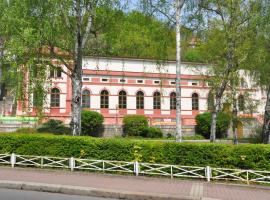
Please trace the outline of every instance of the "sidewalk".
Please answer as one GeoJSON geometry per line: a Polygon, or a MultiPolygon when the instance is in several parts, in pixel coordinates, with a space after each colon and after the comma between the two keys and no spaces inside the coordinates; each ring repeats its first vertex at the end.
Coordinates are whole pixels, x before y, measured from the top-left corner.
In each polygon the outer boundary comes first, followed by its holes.
{"type": "MultiPolygon", "coordinates": [[[[72,186],[77,186],[85,188],[90,188],[102,191],[108,191],[109,193],[138,194],[143,194],[151,196],[149,199],[157,199],[155,196],[163,197],[163,199],[177,199],[177,197],[184,199],[224,200],[270,200],[270,187],[254,187],[239,185],[232,185],[217,183],[209,183],[202,181],[193,181],[174,179],[141,177],[116,175],[100,174],[81,172],[73,172],[56,170],[21,168],[0,167],[0,179],[1,183],[8,182],[10,183],[14,181],[19,182],[28,182],[32,184],[39,183],[39,186],[43,184],[48,186],[47,184],[61,185],[76,189],[78,187],[69,187],[72,186]]],[[[145,196],[145,198],[141,195],[139,199],[147,199],[145,196]]],[[[0,187],[4,185],[0,183],[0,187]]]]}

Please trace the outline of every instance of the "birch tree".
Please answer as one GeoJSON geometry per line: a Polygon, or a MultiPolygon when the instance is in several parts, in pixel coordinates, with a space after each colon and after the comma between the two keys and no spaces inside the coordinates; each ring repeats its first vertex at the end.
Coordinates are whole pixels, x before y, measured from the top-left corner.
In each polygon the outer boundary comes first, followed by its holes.
{"type": "Polygon", "coordinates": [[[24,59],[27,57],[40,58],[39,61],[46,61],[46,65],[53,69],[62,65],[67,69],[61,71],[71,78],[72,86],[72,99],[71,103],[72,111],[70,124],[72,131],[72,135],[81,135],[81,99],[82,77],[82,59],[85,48],[91,36],[91,31],[96,14],[96,8],[104,6],[111,6],[117,1],[105,0],[50,0],[46,1],[40,0],[35,1],[31,0],[14,0],[9,2],[9,8],[6,14],[5,22],[8,26],[11,36],[9,43],[17,47],[21,47],[16,49],[9,45],[9,50],[19,58],[24,59]],[[46,50],[44,54],[44,47],[46,50]]]}
{"type": "Polygon", "coordinates": [[[203,1],[200,1],[200,9],[207,14],[206,17],[208,28],[212,33],[213,38],[208,37],[206,43],[216,49],[210,50],[210,51],[211,56],[208,55],[208,63],[213,66],[214,70],[213,76],[217,76],[219,80],[216,88],[215,89],[215,101],[212,113],[211,134],[210,139],[213,143],[216,139],[216,126],[217,114],[220,110],[222,105],[222,98],[226,90],[232,73],[234,73],[244,65],[245,65],[252,49],[251,43],[249,41],[255,38],[254,36],[257,31],[257,21],[260,16],[260,6],[259,1],[247,0],[226,0],[222,1],[216,0],[207,0],[203,1]],[[211,54],[211,53],[218,49],[218,55],[211,54]],[[216,40],[218,35],[219,40],[216,40]]]}
{"type": "Polygon", "coordinates": [[[193,1],[179,0],[165,0],[161,1],[157,0],[142,0],[143,5],[143,9],[149,13],[150,14],[158,13],[159,17],[161,14],[161,18],[165,18],[171,23],[175,26],[176,38],[176,141],[181,143],[182,139],[182,131],[181,110],[181,88],[180,86],[181,80],[181,28],[182,23],[181,22],[181,18],[183,14],[183,8],[188,1],[189,5],[194,3],[193,1]]]}

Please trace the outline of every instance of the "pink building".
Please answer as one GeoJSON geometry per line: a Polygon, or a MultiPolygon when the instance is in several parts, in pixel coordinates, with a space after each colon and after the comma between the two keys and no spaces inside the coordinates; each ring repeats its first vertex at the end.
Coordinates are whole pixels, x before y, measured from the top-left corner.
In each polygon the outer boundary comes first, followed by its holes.
{"type": "MultiPolygon", "coordinates": [[[[116,125],[121,124],[123,117],[128,114],[141,114],[146,115],[149,119],[150,124],[168,127],[174,133],[176,111],[175,78],[175,61],[159,62],[154,60],[122,58],[101,58],[85,57],[83,61],[83,74],[82,107],[99,112],[104,116],[106,125],[116,125]]],[[[204,77],[207,72],[208,68],[205,64],[197,63],[188,63],[182,62],[181,91],[182,95],[181,104],[182,109],[181,113],[183,128],[186,134],[194,132],[195,116],[208,110],[208,98],[210,87],[204,77]]],[[[50,72],[51,82],[49,85],[51,93],[47,97],[44,113],[47,118],[53,118],[63,120],[67,125],[70,121],[71,107],[71,80],[63,73],[57,70],[50,72]]],[[[255,90],[252,95],[256,100],[262,100],[265,94],[259,90],[255,90]]],[[[247,80],[247,85],[243,86],[239,91],[239,96],[248,88],[253,87],[251,81],[247,80]]],[[[253,114],[253,116],[260,116],[263,110],[264,104],[262,103],[253,114]]],[[[17,115],[26,115],[27,113],[23,111],[22,107],[18,106],[17,111],[17,115]]],[[[30,112],[32,116],[34,113],[33,108],[30,112]]],[[[240,115],[245,113],[240,111],[240,115]]]]}

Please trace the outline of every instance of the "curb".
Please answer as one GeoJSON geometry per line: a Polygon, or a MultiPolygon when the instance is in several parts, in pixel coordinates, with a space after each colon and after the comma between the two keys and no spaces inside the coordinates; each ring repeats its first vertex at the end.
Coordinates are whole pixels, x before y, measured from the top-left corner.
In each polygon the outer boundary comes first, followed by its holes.
{"type": "Polygon", "coordinates": [[[91,196],[95,197],[112,198],[118,199],[137,200],[201,200],[206,198],[200,198],[184,196],[179,196],[164,194],[158,194],[148,193],[148,194],[137,192],[132,192],[113,190],[109,190],[93,188],[74,186],[70,186],[53,184],[49,184],[30,182],[5,181],[0,180],[0,188],[10,189],[23,190],[34,191],[45,192],[58,193],[72,195],[91,196]]]}

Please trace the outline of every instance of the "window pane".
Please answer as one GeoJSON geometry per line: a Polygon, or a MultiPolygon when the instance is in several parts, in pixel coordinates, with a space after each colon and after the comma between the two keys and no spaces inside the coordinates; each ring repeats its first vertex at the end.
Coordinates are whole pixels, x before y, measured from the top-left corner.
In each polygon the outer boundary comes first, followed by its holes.
{"type": "Polygon", "coordinates": [[[119,94],[119,100],[118,104],[120,109],[126,109],[127,107],[127,101],[126,92],[124,91],[120,91],[119,94]]]}
{"type": "Polygon", "coordinates": [[[176,108],[176,93],[174,92],[172,92],[170,96],[170,108],[171,110],[175,110],[176,108]]]}
{"type": "Polygon", "coordinates": [[[100,107],[103,108],[109,108],[109,94],[107,90],[103,90],[101,93],[100,102],[100,107]]]}
{"type": "Polygon", "coordinates": [[[84,90],[82,93],[82,108],[90,108],[90,91],[88,90],[84,90]]]}
{"type": "Polygon", "coordinates": [[[193,93],[192,96],[192,110],[199,110],[199,98],[197,93],[193,93]]]}
{"type": "Polygon", "coordinates": [[[62,71],[61,67],[57,67],[56,70],[56,77],[61,77],[62,71]]]}
{"type": "Polygon", "coordinates": [[[144,109],[144,93],[142,91],[138,91],[140,92],[137,92],[136,97],[136,108],[139,109],[144,109]]]}
{"type": "Polygon", "coordinates": [[[52,68],[50,68],[50,77],[53,78],[54,76],[54,69],[52,68]]]}
{"type": "Polygon", "coordinates": [[[159,92],[155,92],[154,94],[153,101],[153,108],[156,109],[161,109],[161,97],[159,92]]]}
{"type": "Polygon", "coordinates": [[[59,89],[55,88],[54,87],[51,91],[51,107],[59,107],[60,105],[60,93],[59,89]]]}

